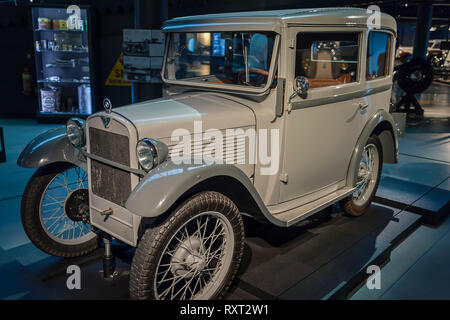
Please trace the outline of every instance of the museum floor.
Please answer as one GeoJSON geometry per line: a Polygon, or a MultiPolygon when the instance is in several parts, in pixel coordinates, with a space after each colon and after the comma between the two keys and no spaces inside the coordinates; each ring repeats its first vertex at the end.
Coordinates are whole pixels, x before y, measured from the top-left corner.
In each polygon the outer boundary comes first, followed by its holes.
{"type": "MultiPolygon", "coordinates": [[[[450,209],[450,85],[435,83],[419,99],[425,110],[425,120],[420,122],[409,122],[405,137],[400,139],[400,155],[398,165],[385,165],[376,200],[367,214],[359,218],[352,218],[342,215],[337,205],[313,216],[311,220],[299,226],[283,229],[246,219],[246,243],[243,261],[237,278],[228,297],[234,299],[450,299],[450,218],[445,217],[450,209]],[[381,288],[370,290],[365,284],[366,268],[373,264],[381,266],[381,288]]],[[[115,246],[118,277],[104,281],[100,273],[102,249],[82,258],[64,260],[47,255],[34,247],[25,235],[20,220],[20,202],[23,189],[34,170],[21,168],[16,165],[17,157],[25,145],[37,134],[55,126],[28,120],[0,120],[0,124],[4,129],[7,154],[7,162],[0,165],[0,299],[128,299],[128,271],[134,250],[122,245],[115,246]],[[66,267],[73,264],[81,266],[82,290],[68,290],[66,286],[66,267]]]]}

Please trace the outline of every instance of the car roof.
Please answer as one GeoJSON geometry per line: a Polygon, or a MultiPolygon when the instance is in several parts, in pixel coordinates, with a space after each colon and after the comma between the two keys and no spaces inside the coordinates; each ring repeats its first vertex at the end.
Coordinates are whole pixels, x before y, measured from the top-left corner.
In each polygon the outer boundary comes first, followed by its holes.
{"type": "MultiPolygon", "coordinates": [[[[289,25],[289,24],[322,25],[367,25],[367,22],[373,11],[364,9],[347,7],[340,7],[338,8],[319,8],[297,9],[258,11],[240,12],[222,13],[181,17],[176,18],[166,21],[163,30],[177,29],[177,27],[189,27],[193,25],[199,26],[204,25],[236,24],[237,25],[244,23],[248,26],[252,24],[259,24],[263,23],[267,25],[274,24],[289,25]]],[[[380,23],[381,27],[390,29],[396,31],[396,23],[394,18],[381,12],[380,17],[380,23]]]]}

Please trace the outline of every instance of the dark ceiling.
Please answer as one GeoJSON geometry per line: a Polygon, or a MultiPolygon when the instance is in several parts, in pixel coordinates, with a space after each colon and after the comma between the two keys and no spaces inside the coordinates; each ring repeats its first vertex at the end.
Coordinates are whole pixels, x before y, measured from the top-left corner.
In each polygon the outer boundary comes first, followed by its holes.
{"type": "MultiPolygon", "coordinates": [[[[334,7],[352,6],[366,8],[371,5],[378,5],[382,11],[391,15],[404,22],[413,22],[417,12],[417,7],[423,4],[433,4],[433,24],[437,25],[441,24],[449,24],[450,16],[450,1],[446,0],[378,0],[374,1],[336,0],[259,0],[255,1],[247,0],[158,0],[168,2],[169,18],[186,15],[203,14],[222,12],[239,11],[268,10],[295,8],[334,7]]],[[[76,4],[89,4],[102,7],[107,6],[115,7],[116,3],[122,5],[123,1],[119,0],[31,0],[0,0],[0,5],[67,5],[67,3],[76,4]]],[[[132,5],[133,1],[129,0],[127,3],[132,5]]],[[[149,1],[159,1],[157,0],[146,0],[149,1]]]]}

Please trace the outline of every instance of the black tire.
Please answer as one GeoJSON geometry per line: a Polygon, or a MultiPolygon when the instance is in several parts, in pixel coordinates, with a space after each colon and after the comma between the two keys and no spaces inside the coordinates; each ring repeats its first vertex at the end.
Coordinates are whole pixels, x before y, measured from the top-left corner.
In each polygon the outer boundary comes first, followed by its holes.
{"type": "Polygon", "coordinates": [[[21,218],[24,229],[27,235],[33,244],[41,250],[51,255],[66,258],[76,257],[85,255],[95,250],[98,246],[97,236],[83,243],[75,245],[70,245],[59,243],[49,237],[46,233],[41,223],[39,215],[39,210],[42,196],[47,186],[58,174],[76,166],[68,163],[54,163],[38,168],[26,186],[22,199],[21,206],[21,218]]]}
{"type": "Polygon", "coordinates": [[[375,185],[371,193],[366,201],[363,205],[359,205],[355,204],[355,200],[354,199],[353,194],[344,199],[340,201],[340,205],[343,211],[347,214],[351,216],[357,217],[363,215],[367,210],[374,198],[377,190],[380,179],[382,168],[382,162],[383,156],[381,144],[377,136],[374,135],[367,140],[365,147],[371,144],[376,146],[378,150],[378,173],[377,173],[375,185]]]}
{"type": "Polygon", "coordinates": [[[433,69],[431,63],[423,58],[416,57],[398,67],[398,84],[402,90],[410,94],[414,94],[422,92],[428,88],[431,84],[433,80],[433,69]],[[419,80],[414,80],[410,77],[415,73],[419,73],[423,76],[419,80]]]}
{"type": "Polygon", "coordinates": [[[180,205],[162,224],[153,228],[147,229],[142,238],[135,253],[131,267],[130,278],[130,297],[133,299],[157,299],[153,288],[156,280],[156,275],[161,258],[170,239],[189,221],[193,218],[200,215],[205,212],[212,211],[218,212],[224,215],[232,227],[234,236],[234,245],[232,259],[226,275],[210,299],[221,299],[226,293],[238,269],[242,257],[244,245],[244,227],[242,218],[235,204],[228,197],[216,192],[203,192],[193,196],[180,205]]]}

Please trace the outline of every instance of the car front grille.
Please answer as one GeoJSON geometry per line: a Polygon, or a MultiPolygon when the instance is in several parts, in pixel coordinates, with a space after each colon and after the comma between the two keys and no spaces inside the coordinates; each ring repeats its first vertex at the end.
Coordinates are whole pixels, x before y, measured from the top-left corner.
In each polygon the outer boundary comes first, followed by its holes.
{"type": "MultiPolygon", "coordinates": [[[[92,192],[96,195],[123,207],[131,192],[131,175],[130,173],[95,160],[91,158],[91,180],[92,192]]],[[[129,138],[123,135],[117,134],[91,127],[89,131],[90,153],[103,158],[126,166],[130,166],[130,159],[129,138]]]]}

